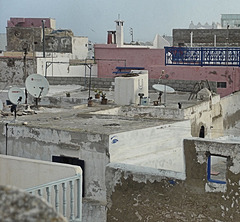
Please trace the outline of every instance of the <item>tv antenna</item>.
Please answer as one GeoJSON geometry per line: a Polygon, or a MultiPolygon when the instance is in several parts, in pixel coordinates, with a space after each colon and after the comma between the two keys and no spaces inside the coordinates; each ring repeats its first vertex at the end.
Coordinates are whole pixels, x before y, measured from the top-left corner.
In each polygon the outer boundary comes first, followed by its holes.
{"type": "Polygon", "coordinates": [[[46,96],[49,90],[49,84],[46,78],[43,76],[39,74],[32,74],[28,76],[25,83],[26,88],[30,95],[31,94],[35,99],[36,103],[36,107],[38,107],[38,103],[42,97],[46,96]]]}

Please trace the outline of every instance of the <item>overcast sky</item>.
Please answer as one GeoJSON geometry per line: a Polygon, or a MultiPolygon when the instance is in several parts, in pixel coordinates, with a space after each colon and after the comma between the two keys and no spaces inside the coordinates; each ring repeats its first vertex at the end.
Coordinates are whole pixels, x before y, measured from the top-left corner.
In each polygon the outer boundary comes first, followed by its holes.
{"type": "Polygon", "coordinates": [[[67,29],[71,29],[76,36],[86,36],[95,43],[106,43],[107,35],[107,31],[111,30],[115,30],[115,21],[120,14],[120,19],[124,21],[124,31],[125,35],[124,42],[132,41],[129,32],[130,27],[133,28],[134,36],[134,41],[153,41],[156,34],[164,35],[172,35],[172,28],[188,28],[191,21],[195,24],[201,22],[202,24],[216,22],[220,22],[221,14],[240,14],[240,0],[161,0],[74,0],[0,0],[0,33],[6,33],[7,20],[11,17],[42,18],[55,18],[57,28],[67,29]]]}

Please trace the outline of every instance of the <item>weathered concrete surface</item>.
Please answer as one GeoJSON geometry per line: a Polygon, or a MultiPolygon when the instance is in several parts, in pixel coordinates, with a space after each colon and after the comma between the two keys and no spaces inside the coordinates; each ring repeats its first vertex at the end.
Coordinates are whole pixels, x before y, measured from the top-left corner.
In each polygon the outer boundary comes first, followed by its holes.
{"type": "Polygon", "coordinates": [[[184,144],[186,163],[186,179],[181,179],[175,175],[165,175],[165,177],[156,177],[150,170],[148,177],[145,171],[143,175],[141,171],[136,171],[118,166],[119,167],[110,166],[107,169],[107,176],[110,186],[108,194],[108,210],[107,221],[164,221],[168,222],[177,221],[195,221],[199,222],[216,221],[240,221],[239,210],[239,188],[240,176],[239,157],[240,143],[224,141],[207,141],[199,139],[184,140],[184,144]],[[207,181],[207,152],[217,155],[229,156],[227,164],[226,176],[227,180],[226,189],[216,192],[212,191],[222,184],[215,184],[207,181]],[[206,184],[213,186],[217,187],[212,190],[206,189],[206,184]]]}
{"type": "Polygon", "coordinates": [[[223,124],[225,131],[224,130],[224,135],[232,135],[239,136],[240,120],[240,105],[239,100],[240,96],[240,92],[237,92],[221,99],[221,103],[223,119],[223,124]]]}
{"type": "MultiPolygon", "coordinates": [[[[7,50],[10,51],[23,51],[23,46],[26,45],[28,46],[28,51],[35,51],[42,52],[43,47],[42,42],[42,28],[40,27],[30,27],[32,28],[24,27],[7,27],[7,50]]],[[[45,51],[48,52],[53,52],[72,53],[72,37],[73,33],[72,32],[67,30],[59,34],[58,32],[52,33],[53,30],[50,28],[45,28],[45,51]]]]}
{"type": "Polygon", "coordinates": [[[226,29],[173,29],[173,46],[179,46],[179,43],[184,45],[190,47],[191,39],[190,33],[193,32],[193,47],[214,47],[214,35],[216,35],[217,40],[216,45],[217,43],[217,47],[236,47],[240,46],[240,42],[238,37],[240,32],[240,30],[232,28],[230,29],[224,28],[226,29]],[[226,41],[227,35],[228,37],[228,41],[226,41]]]}
{"type": "Polygon", "coordinates": [[[54,209],[43,200],[27,193],[21,190],[8,186],[0,186],[0,221],[17,222],[21,222],[25,221],[32,222],[44,222],[48,221],[55,222],[67,222],[67,220],[62,216],[54,211],[54,209]]]}
{"type": "MultiPolygon", "coordinates": [[[[9,58],[3,57],[1,58],[0,59],[0,85],[1,89],[5,89],[7,87],[12,86],[10,85],[24,86],[24,79],[26,79],[24,68],[24,63],[22,58],[9,58]]],[[[26,64],[26,72],[27,74],[31,74],[34,73],[35,68],[32,59],[27,59],[26,64]]]]}

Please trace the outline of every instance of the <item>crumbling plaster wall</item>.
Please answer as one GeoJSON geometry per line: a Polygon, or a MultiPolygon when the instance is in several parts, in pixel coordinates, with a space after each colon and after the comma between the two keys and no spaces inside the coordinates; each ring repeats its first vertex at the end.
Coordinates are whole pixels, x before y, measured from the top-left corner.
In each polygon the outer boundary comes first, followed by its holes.
{"type": "MultiPolygon", "coordinates": [[[[15,58],[0,58],[0,85],[2,89],[5,87],[12,85],[20,86],[24,86],[24,64],[23,59],[15,58]]],[[[27,59],[26,64],[26,74],[30,74],[34,73],[34,61],[31,59],[27,59]]]]}
{"type": "Polygon", "coordinates": [[[235,93],[225,97],[221,99],[221,102],[223,117],[224,135],[230,135],[239,136],[240,120],[240,102],[239,104],[240,98],[240,92],[235,92],[235,93]]]}
{"type": "MultiPolygon", "coordinates": [[[[81,132],[60,130],[26,126],[8,124],[7,151],[8,155],[48,161],[52,161],[52,156],[55,155],[57,156],[62,155],[78,158],[85,161],[85,188],[86,186],[85,197],[97,201],[106,202],[105,175],[105,166],[109,163],[108,152],[108,137],[100,134],[94,134],[81,132]]],[[[2,125],[0,135],[0,150],[1,154],[6,154],[6,126],[2,125]]]]}
{"type": "Polygon", "coordinates": [[[107,167],[106,175],[108,186],[108,210],[107,221],[187,221],[240,221],[239,210],[239,186],[240,178],[239,155],[240,143],[213,142],[200,139],[189,139],[184,141],[184,146],[186,162],[186,177],[180,175],[170,171],[161,171],[155,172],[149,169],[143,170],[139,168],[133,168],[130,166],[115,166],[111,164],[107,167]],[[217,155],[225,155],[230,156],[226,174],[227,176],[227,182],[226,189],[215,192],[206,188],[207,180],[207,151],[217,155]]]}
{"type": "MultiPolygon", "coordinates": [[[[42,28],[40,27],[36,28],[14,27],[7,27],[7,50],[10,51],[18,51],[23,52],[23,46],[27,45],[28,47],[28,51],[42,52],[43,50],[43,39],[42,28]]],[[[48,52],[53,52],[72,53],[72,37],[67,35],[59,36],[56,34],[50,34],[52,30],[52,29],[48,28],[45,28],[45,51],[48,52]]]]}

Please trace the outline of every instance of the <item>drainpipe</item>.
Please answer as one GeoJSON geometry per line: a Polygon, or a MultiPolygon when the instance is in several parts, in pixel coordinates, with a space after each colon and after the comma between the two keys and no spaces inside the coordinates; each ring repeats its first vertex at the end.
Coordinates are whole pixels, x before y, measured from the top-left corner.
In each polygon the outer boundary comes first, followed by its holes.
{"type": "Polygon", "coordinates": [[[190,45],[192,48],[193,44],[193,32],[190,32],[190,45]]]}
{"type": "Polygon", "coordinates": [[[6,133],[6,154],[5,152],[6,156],[8,152],[8,146],[7,148],[8,142],[8,123],[5,124],[6,129],[5,127],[6,133]]]}
{"type": "Polygon", "coordinates": [[[43,38],[43,58],[45,58],[45,20],[42,20],[42,24],[43,38]]]}
{"type": "Polygon", "coordinates": [[[216,35],[214,35],[214,47],[216,47],[216,43],[217,39],[216,41],[216,35]]]}

